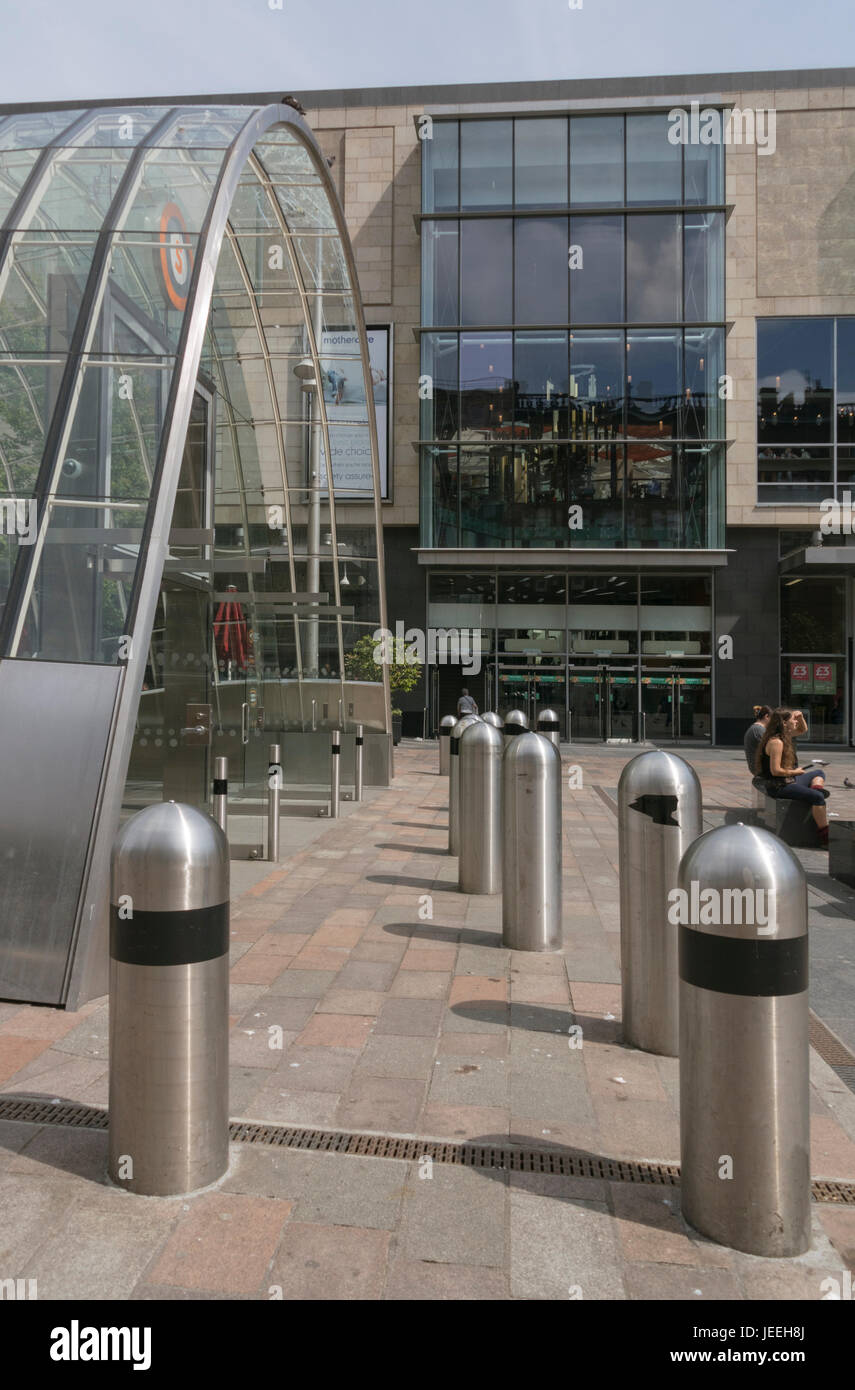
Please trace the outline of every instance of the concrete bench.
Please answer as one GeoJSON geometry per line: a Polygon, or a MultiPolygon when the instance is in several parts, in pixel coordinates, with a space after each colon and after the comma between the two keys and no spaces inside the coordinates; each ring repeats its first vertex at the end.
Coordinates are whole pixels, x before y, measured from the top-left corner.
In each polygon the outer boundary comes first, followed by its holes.
{"type": "Polygon", "coordinates": [[[774,798],[763,793],[764,800],[763,821],[765,828],[775,833],[790,847],[818,848],[820,844],[817,828],[812,813],[811,804],[784,798],[774,798]]]}
{"type": "Polygon", "coordinates": [[[829,822],[829,876],[855,889],[855,821],[837,819],[829,822]]]}

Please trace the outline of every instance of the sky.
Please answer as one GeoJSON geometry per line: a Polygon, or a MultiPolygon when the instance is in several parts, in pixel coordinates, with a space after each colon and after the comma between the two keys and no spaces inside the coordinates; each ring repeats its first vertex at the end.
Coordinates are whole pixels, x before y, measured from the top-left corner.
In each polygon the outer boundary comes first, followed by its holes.
{"type": "Polygon", "coordinates": [[[855,62],[855,15],[852,0],[581,0],[203,0],[8,0],[0,0],[0,104],[84,98],[276,91],[296,93],[326,88],[720,72],[849,66],[855,62]]]}

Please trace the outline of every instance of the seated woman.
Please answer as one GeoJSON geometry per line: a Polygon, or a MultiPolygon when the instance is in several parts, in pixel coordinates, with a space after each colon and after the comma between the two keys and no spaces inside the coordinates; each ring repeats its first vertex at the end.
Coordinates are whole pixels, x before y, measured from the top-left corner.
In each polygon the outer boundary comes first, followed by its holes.
{"type": "Polygon", "coordinates": [[[756,767],[765,785],[767,793],[773,797],[796,800],[810,803],[821,846],[828,847],[828,819],[825,804],[828,794],[824,789],[824,774],[818,769],[799,767],[795,737],[808,731],[802,711],[780,708],[773,711],[758,749],[756,767]]]}

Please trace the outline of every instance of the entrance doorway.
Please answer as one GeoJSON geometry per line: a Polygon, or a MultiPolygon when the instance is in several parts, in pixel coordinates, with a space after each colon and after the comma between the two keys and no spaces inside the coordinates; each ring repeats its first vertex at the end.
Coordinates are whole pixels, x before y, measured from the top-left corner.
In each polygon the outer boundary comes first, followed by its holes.
{"type": "Polygon", "coordinates": [[[708,670],[662,671],[643,670],[641,690],[643,721],[642,733],[652,742],[666,742],[704,744],[711,742],[711,677],[708,670]]]}
{"type": "Polygon", "coordinates": [[[601,742],[614,739],[636,741],[638,736],[637,677],[635,670],[623,667],[598,666],[570,669],[570,689],[571,729],[573,740],[601,742]]]}
{"type": "Polygon", "coordinates": [[[565,674],[560,670],[534,670],[530,667],[510,668],[502,666],[498,668],[498,691],[497,712],[503,716],[511,709],[519,709],[527,715],[531,728],[536,729],[539,710],[552,709],[558,717],[560,726],[559,735],[563,741],[567,738],[566,696],[567,688],[565,674]]]}

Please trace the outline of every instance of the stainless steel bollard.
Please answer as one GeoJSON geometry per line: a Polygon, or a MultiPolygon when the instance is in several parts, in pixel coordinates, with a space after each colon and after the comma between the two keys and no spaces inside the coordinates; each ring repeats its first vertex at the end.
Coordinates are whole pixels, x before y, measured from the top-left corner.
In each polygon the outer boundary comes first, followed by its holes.
{"type": "Polygon", "coordinates": [[[194,807],[168,802],[150,806],[132,817],[119,832],[112,853],[110,952],[109,1173],[114,1183],[134,1193],[163,1196],[192,1192],[219,1179],[228,1166],[228,1052],[229,848],[225,835],[212,819],[194,807]]]}
{"type": "Polygon", "coordinates": [[[684,1217],[700,1232],[731,1248],[766,1257],[792,1257],[810,1249],[809,1046],[807,903],[805,874],[791,850],[775,835],[756,827],[733,824],[705,833],[689,848],[680,865],[680,985],[681,1197],[684,1217]]]}
{"type": "Polygon", "coordinates": [[[279,854],[280,830],[280,799],[282,784],[281,749],[279,744],[269,745],[268,787],[267,860],[278,864],[279,854]]]}
{"type": "Polygon", "coordinates": [[[439,738],[439,775],[449,775],[450,751],[450,740],[452,732],[457,722],[456,715],[446,715],[441,719],[438,732],[439,738]]]}
{"type": "Polygon", "coordinates": [[[509,744],[514,737],[529,729],[529,720],[527,715],[522,711],[514,709],[508,712],[505,717],[503,728],[505,747],[509,744]]]}
{"type": "Polygon", "coordinates": [[[359,803],[363,798],[363,766],[364,732],[362,723],[356,726],[355,744],[354,800],[359,803]]]}
{"type": "Polygon", "coordinates": [[[458,768],[459,803],[459,888],[461,892],[475,894],[496,894],[502,891],[501,853],[502,848],[501,796],[503,741],[500,730],[483,720],[466,727],[459,741],[458,768]]]}
{"type": "Polygon", "coordinates": [[[214,759],[214,769],[212,805],[212,814],[213,818],[223,832],[227,834],[228,800],[228,758],[220,756],[214,759]]]}
{"type": "Polygon", "coordinates": [[[501,730],[503,729],[503,721],[500,715],[491,711],[489,711],[484,713],[481,717],[484,722],[493,726],[501,730]]]}
{"type": "Polygon", "coordinates": [[[330,801],[330,807],[329,814],[331,818],[338,818],[340,814],[341,753],[341,731],[335,728],[331,733],[330,801]]]}
{"type": "Polygon", "coordinates": [[[623,769],[618,786],[620,905],[623,1040],[631,1046],[660,1055],[677,1056],[679,1045],[679,1022],[678,930],[668,919],[668,892],[676,886],[681,857],[702,831],[701,787],[694,769],[676,754],[655,750],[636,755],[623,769]]]}
{"type": "Polygon", "coordinates": [[[550,741],[536,732],[524,731],[513,739],[504,752],[502,787],[503,819],[502,869],[503,877],[503,946],[519,950],[552,951],[562,948],[562,864],[561,757],[550,741]]]}
{"type": "Polygon", "coordinates": [[[537,731],[549,739],[557,749],[560,745],[560,720],[557,712],[549,708],[539,710],[537,721],[537,731]]]}
{"type": "Polygon", "coordinates": [[[449,740],[449,854],[459,855],[459,741],[465,728],[476,722],[481,722],[478,715],[469,714],[456,721],[449,740]]]}

